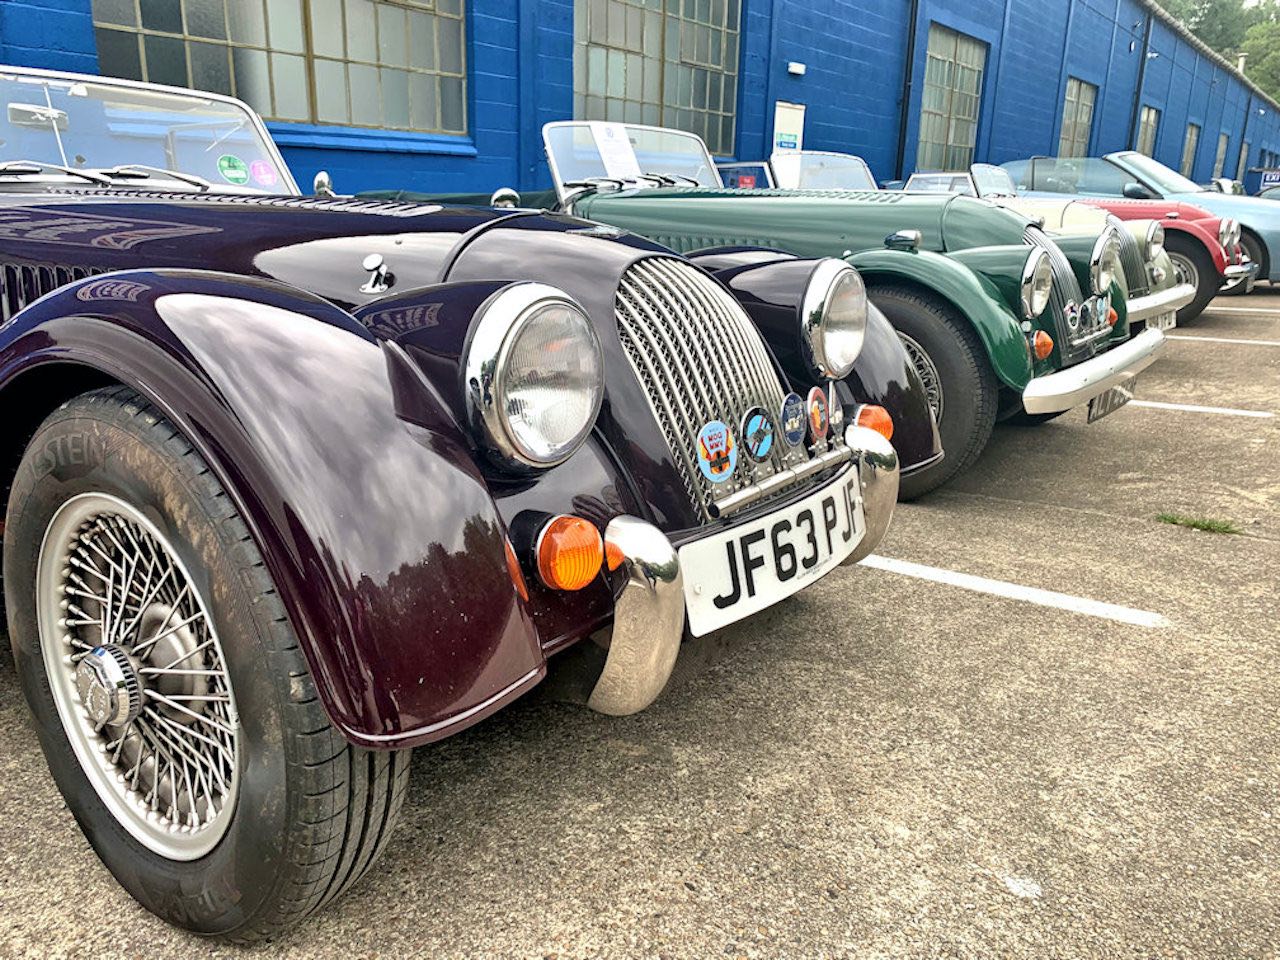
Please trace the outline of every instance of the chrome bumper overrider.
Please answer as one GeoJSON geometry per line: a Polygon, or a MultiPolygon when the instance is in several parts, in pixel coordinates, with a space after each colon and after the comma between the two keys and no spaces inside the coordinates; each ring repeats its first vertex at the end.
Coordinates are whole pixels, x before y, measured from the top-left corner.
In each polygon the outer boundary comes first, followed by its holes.
{"type": "Polygon", "coordinates": [[[1151,364],[1165,347],[1167,339],[1160,330],[1149,328],[1127,342],[1089,360],[1049,375],[1033,378],[1023,392],[1023,404],[1028,413],[1051,413],[1067,410],[1079,405],[1134,376],[1151,364]]]}
{"type": "Polygon", "coordinates": [[[1252,261],[1239,264],[1232,264],[1227,266],[1224,271],[1224,279],[1229,282],[1234,282],[1242,278],[1255,278],[1259,271],[1259,263],[1252,261]]]}
{"type": "MultiPolygon", "coordinates": [[[[635,713],[649,706],[665,688],[674,667],[684,633],[685,615],[684,585],[677,550],[656,526],[631,516],[618,516],[605,529],[605,543],[619,550],[624,558],[621,568],[627,580],[617,600],[605,664],[586,704],[600,713],[618,716],[635,713]]],[[[897,500],[899,469],[897,453],[888,440],[868,428],[851,425],[843,437],[858,465],[866,534],[844,564],[856,563],[878,547],[888,528],[897,500]]],[[[849,458],[849,451],[843,451],[837,463],[849,458]]]]}
{"type": "Polygon", "coordinates": [[[1196,287],[1190,284],[1182,283],[1167,289],[1129,300],[1127,304],[1128,318],[1131,323],[1145,320],[1158,315],[1175,311],[1192,302],[1196,295],[1196,287]]]}

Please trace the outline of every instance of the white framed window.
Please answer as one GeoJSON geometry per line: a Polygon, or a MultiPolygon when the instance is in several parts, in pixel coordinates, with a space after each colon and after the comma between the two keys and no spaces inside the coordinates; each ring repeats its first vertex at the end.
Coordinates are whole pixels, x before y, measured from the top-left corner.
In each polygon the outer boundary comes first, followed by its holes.
{"type": "Polygon", "coordinates": [[[1141,110],[1137,142],[1135,150],[1148,156],[1153,156],[1159,127],[1160,111],[1154,107],[1143,106],[1141,110]]]}
{"type": "Polygon", "coordinates": [[[1243,181],[1247,171],[1250,145],[1247,141],[1242,143],[1236,172],[1235,179],[1243,181]]]}
{"type": "Polygon", "coordinates": [[[606,120],[676,128],[702,136],[712,154],[727,155],[734,153],[739,53],[740,0],[575,0],[574,62],[573,73],[575,119],[606,120]]]}
{"type": "Polygon", "coordinates": [[[1223,174],[1229,144],[1229,134],[1224,132],[1219,135],[1218,142],[1213,171],[1213,178],[1220,178],[1223,174]]]}
{"type": "Polygon", "coordinates": [[[99,60],[104,74],[239,96],[267,119],[456,134],[467,133],[464,0],[112,0],[91,0],[99,60]]]}
{"type": "Polygon", "coordinates": [[[1189,123],[1185,135],[1180,170],[1182,176],[1190,178],[1193,172],[1201,129],[1200,125],[1193,123],[1189,123]]]}
{"type": "Polygon", "coordinates": [[[973,161],[980,111],[983,79],[988,46],[979,40],[934,23],[929,30],[916,163],[916,170],[965,170],[973,161]]]}
{"type": "Polygon", "coordinates": [[[1093,115],[1098,90],[1097,86],[1069,76],[1064,101],[1063,116],[1058,156],[1072,158],[1082,158],[1088,155],[1093,115]]]}

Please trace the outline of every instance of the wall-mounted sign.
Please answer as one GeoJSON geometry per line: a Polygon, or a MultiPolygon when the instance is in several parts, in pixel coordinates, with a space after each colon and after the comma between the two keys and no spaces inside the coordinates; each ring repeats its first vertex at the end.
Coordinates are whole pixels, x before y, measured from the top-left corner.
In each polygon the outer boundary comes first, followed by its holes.
{"type": "Polygon", "coordinates": [[[805,109],[805,105],[781,101],[776,101],[775,106],[773,151],[797,151],[802,150],[805,109]]]}
{"type": "Polygon", "coordinates": [[[1261,176],[1260,190],[1280,186],[1280,169],[1263,169],[1261,176]]]}

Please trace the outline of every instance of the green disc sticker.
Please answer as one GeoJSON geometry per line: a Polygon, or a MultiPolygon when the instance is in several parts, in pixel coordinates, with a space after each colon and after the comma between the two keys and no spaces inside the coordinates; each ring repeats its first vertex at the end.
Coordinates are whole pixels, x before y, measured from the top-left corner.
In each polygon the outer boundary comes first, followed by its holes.
{"type": "Polygon", "coordinates": [[[242,185],[249,181],[249,170],[247,164],[237,156],[231,155],[222,155],[218,160],[218,170],[222,177],[231,184],[242,185]]]}

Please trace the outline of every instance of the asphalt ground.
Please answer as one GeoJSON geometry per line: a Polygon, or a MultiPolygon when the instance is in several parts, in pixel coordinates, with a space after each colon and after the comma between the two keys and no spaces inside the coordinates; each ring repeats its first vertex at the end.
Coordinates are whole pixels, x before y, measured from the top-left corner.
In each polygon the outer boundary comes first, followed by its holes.
{"type": "MultiPolygon", "coordinates": [[[[0,956],[137,957],[221,956],[662,957],[1262,958],[1280,956],[1280,628],[1280,418],[1133,405],[1092,426],[1081,410],[1036,428],[1000,427],[982,462],[945,491],[900,510],[879,555],[921,566],[908,574],[877,568],[840,569],[807,592],[720,636],[726,655],[634,718],[608,719],[535,693],[470,732],[416,754],[405,815],[385,857],[351,894],[280,942],[250,951],[208,944],[163,925],[124,895],[92,853],[51,784],[4,651],[0,670],[0,956]],[[1205,533],[1156,521],[1163,511],[1238,524],[1241,535],[1205,533]],[[955,572],[990,579],[1008,597],[946,583],[955,572]],[[1057,608],[1023,587],[1069,595],[1057,608]],[[1124,607],[1081,613],[1079,598],[1124,607]]],[[[1280,290],[1263,289],[1246,298],[1218,300],[1139,380],[1139,399],[1280,415],[1280,290]]]]}

